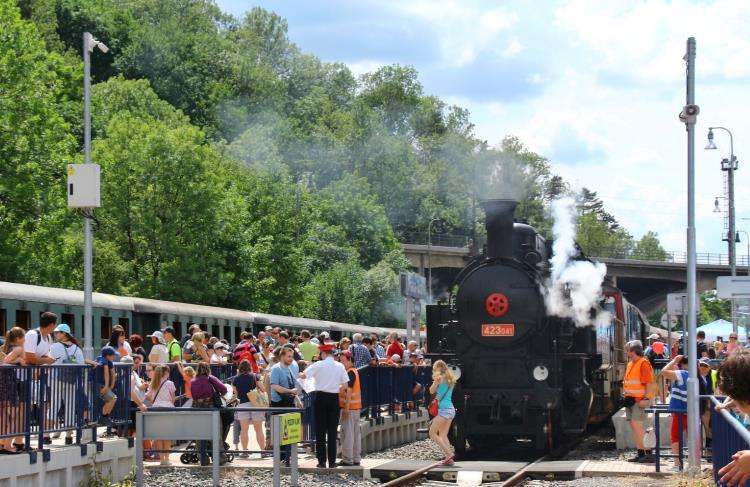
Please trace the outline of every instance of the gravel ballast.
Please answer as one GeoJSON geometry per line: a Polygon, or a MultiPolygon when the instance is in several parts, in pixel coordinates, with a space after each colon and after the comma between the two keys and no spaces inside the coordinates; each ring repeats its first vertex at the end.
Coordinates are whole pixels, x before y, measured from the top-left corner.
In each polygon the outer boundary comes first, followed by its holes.
{"type": "MultiPolygon", "coordinates": [[[[181,468],[149,468],[144,475],[144,484],[149,487],[212,487],[212,479],[210,470],[181,468]]],[[[298,485],[306,487],[372,487],[380,484],[375,480],[367,480],[347,474],[304,474],[300,473],[298,485]]],[[[235,487],[271,487],[273,478],[271,471],[258,469],[248,470],[241,472],[228,472],[221,475],[221,485],[235,487]]],[[[281,474],[281,486],[290,486],[289,476],[281,474]]]]}

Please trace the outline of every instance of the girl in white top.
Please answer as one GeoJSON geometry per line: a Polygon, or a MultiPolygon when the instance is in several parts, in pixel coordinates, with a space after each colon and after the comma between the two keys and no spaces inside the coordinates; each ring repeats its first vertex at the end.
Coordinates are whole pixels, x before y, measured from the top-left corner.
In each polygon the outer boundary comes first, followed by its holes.
{"type": "MultiPolygon", "coordinates": [[[[169,378],[170,369],[168,365],[159,365],[154,368],[153,378],[150,384],[146,399],[153,402],[152,407],[157,408],[174,408],[176,388],[173,382],[169,378]]],[[[155,440],[153,448],[156,450],[170,450],[171,440],[155,440]]],[[[172,465],[169,461],[169,453],[158,453],[161,465],[172,465]]]]}

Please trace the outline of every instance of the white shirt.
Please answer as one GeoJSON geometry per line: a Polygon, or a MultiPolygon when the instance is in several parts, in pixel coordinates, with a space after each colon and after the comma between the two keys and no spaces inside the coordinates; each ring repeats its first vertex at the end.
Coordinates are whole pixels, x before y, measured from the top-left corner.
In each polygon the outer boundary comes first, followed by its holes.
{"type": "Polygon", "coordinates": [[[132,356],[132,349],[128,341],[127,340],[123,342],[122,347],[127,351],[127,355],[132,356]]]}
{"type": "Polygon", "coordinates": [[[345,367],[341,363],[336,361],[330,356],[324,360],[316,362],[309,366],[304,372],[306,378],[314,378],[316,391],[331,393],[339,393],[341,386],[347,383],[349,379],[345,367]]]}
{"type": "Polygon", "coordinates": [[[84,364],[84,356],[80,347],[72,344],[67,347],[62,342],[55,342],[50,349],[50,355],[56,359],[55,364],[63,364],[68,357],[75,359],[75,363],[80,365],[84,364]]]}
{"type": "Polygon", "coordinates": [[[51,347],[51,339],[50,334],[45,338],[39,329],[33,329],[26,332],[24,346],[24,352],[34,353],[38,357],[42,357],[48,355],[51,347]]]}
{"type": "Polygon", "coordinates": [[[153,345],[149,355],[149,361],[153,363],[168,363],[169,361],[168,352],[166,346],[160,343],[153,345]]]}
{"type": "Polygon", "coordinates": [[[215,354],[215,353],[211,355],[209,362],[212,364],[226,364],[228,361],[228,356],[227,354],[221,355],[215,354]]]}
{"type": "Polygon", "coordinates": [[[134,392],[141,402],[145,401],[146,392],[141,389],[143,381],[139,375],[135,371],[131,371],[131,390],[134,392]]]}

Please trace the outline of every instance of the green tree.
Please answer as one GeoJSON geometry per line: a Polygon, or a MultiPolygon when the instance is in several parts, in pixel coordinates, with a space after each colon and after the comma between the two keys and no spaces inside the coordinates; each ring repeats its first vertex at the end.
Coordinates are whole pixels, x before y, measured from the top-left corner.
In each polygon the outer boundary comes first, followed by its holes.
{"type": "Polygon", "coordinates": [[[663,261],[668,259],[669,255],[667,251],[662,247],[656,232],[648,231],[635,244],[632,254],[635,258],[645,260],[652,260],[663,261]]]}
{"type": "Polygon", "coordinates": [[[331,225],[342,227],[346,240],[358,251],[361,267],[368,268],[378,263],[391,251],[398,249],[398,245],[384,210],[370,190],[367,180],[349,175],[322,190],[319,196],[321,200],[319,206],[322,218],[331,225]]]}
{"type": "Polygon", "coordinates": [[[732,320],[731,313],[731,300],[718,298],[715,290],[708,290],[700,294],[700,310],[698,316],[698,324],[704,324],[709,323],[719,319],[730,321],[732,320]]]}
{"type": "Polygon", "coordinates": [[[44,43],[34,25],[22,19],[14,1],[0,0],[0,108],[0,277],[4,280],[28,282],[33,274],[34,262],[50,256],[36,253],[46,249],[39,240],[48,236],[44,230],[51,221],[59,223],[57,216],[65,207],[65,164],[70,162],[75,143],[69,125],[61,114],[66,111],[66,100],[65,80],[77,79],[61,56],[46,51],[44,43]]]}

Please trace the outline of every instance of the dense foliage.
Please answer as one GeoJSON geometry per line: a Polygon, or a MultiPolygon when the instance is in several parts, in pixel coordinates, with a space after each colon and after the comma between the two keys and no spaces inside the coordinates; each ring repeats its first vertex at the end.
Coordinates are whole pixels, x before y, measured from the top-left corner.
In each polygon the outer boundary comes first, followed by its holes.
{"type": "MultiPolygon", "coordinates": [[[[408,267],[398,242],[411,232],[425,232],[431,219],[442,218],[446,232],[472,236],[482,218],[475,202],[487,197],[518,197],[520,217],[549,234],[548,202],[571,191],[562,179],[551,173],[549,161],[510,136],[495,147],[475,138],[468,112],[425,93],[414,68],[392,64],[356,79],[344,64],[323,62],[288,41],[286,20],[257,7],[240,20],[225,14],[209,0],[0,0],[0,280],[79,288],[82,280],[81,216],[65,208],[64,164],[82,160],[81,34],[87,30],[110,47],[109,53],[93,53],[93,159],[102,166],[102,208],[95,212],[95,284],[96,290],[353,322],[392,324],[399,322],[398,273],[408,267]]],[[[583,192],[580,222],[584,248],[637,246],[605,210],[595,193],[583,192]]],[[[656,235],[637,245],[652,250],[656,235]]]]}

